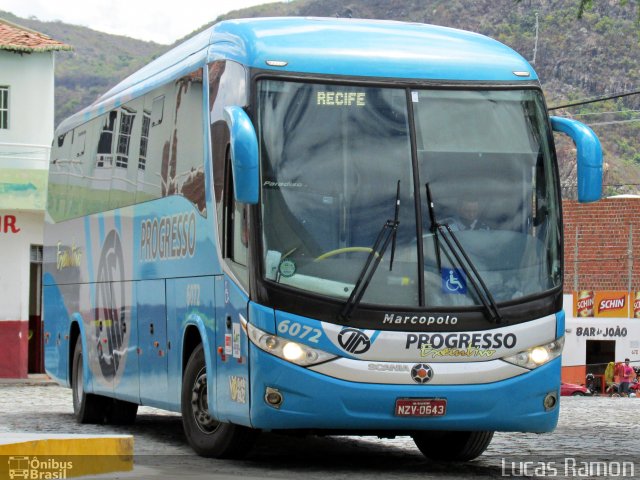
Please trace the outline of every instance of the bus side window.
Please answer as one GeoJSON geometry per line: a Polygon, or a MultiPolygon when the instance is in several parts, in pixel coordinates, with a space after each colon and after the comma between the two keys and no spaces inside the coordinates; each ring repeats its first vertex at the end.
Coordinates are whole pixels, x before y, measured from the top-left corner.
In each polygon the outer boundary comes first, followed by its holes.
{"type": "Polygon", "coordinates": [[[228,146],[225,158],[226,182],[225,217],[226,257],[238,264],[246,267],[248,258],[248,209],[247,205],[236,201],[233,188],[233,177],[230,159],[230,149],[228,146]]]}
{"type": "Polygon", "coordinates": [[[211,139],[211,153],[213,168],[213,192],[221,253],[239,280],[248,288],[248,275],[246,267],[248,263],[248,206],[235,201],[233,189],[233,180],[230,161],[230,135],[228,127],[223,117],[224,107],[229,106],[247,106],[246,71],[243,66],[232,61],[216,61],[208,64],[209,98],[209,115],[211,139]]]}

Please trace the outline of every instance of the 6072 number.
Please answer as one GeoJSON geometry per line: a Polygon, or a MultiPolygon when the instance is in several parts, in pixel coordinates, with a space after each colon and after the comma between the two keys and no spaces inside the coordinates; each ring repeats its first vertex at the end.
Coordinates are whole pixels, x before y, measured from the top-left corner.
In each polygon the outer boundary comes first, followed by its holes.
{"type": "Polygon", "coordinates": [[[308,325],[303,325],[297,322],[293,322],[289,320],[284,320],[279,323],[277,328],[279,333],[289,335],[301,339],[306,339],[310,342],[314,343],[318,343],[322,335],[322,331],[320,329],[307,326],[308,325]]]}

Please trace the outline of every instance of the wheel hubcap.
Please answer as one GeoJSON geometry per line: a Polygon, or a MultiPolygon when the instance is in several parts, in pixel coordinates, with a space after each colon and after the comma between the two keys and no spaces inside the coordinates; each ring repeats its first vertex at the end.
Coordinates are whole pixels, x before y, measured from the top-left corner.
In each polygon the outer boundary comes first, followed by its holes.
{"type": "Polygon", "coordinates": [[[192,388],[191,403],[193,417],[197,426],[203,433],[208,434],[212,433],[218,428],[219,423],[211,417],[208,411],[207,383],[206,370],[202,369],[198,374],[192,388]]]}

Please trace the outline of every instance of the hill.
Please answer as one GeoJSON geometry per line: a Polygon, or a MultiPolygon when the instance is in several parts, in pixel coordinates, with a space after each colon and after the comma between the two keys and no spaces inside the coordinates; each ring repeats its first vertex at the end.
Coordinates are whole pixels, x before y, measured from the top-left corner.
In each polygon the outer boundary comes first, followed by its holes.
{"type": "MultiPolygon", "coordinates": [[[[219,20],[261,16],[334,16],[399,20],[437,24],[474,31],[493,37],[515,49],[532,62],[541,80],[550,107],[584,99],[616,94],[640,89],[640,27],[633,22],[636,17],[634,2],[621,6],[619,2],[597,1],[593,9],[586,12],[582,19],[577,19],[578,0],[417,0],[298,0],[289,2],[267,4],[232,12],[200,27],[194,34],[219,20]],[[536,20],[538,24],[538,38],[536,47],[536,20]]],[[[0,16],[50,35],[75,47],[73,54],[58,53],[56,57],[56,122],[94,100],[98,95],[141,66],[170,47],[97,32],[59,22],[43,22],[33,19],[23,19],[0,11],[0,16]]],[[[607,164],[605,194],[640,192],[640,94],[608,101],[557,110],[553,114],[573,117],[588,123],[601,138],[607,164]]],[[[563,194],[568,197],[575,196],[572,144],[560,141],[558,147],[564,184],[563,194]]]]}

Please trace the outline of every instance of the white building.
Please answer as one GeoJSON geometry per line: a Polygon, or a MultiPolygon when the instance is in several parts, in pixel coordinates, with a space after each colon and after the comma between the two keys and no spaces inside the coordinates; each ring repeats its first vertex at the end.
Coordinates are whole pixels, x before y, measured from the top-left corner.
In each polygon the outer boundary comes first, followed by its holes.
{"type": "Polygon", "coordinates": [[[42,372],[42,336],[40,314],[41,259],[49,152],[54,130],[54,52],[58,50],[70,50],[71,47],[42,34],[0,19],[0,298],[0,378],[25,378],[28,372],[42,372]]]}

